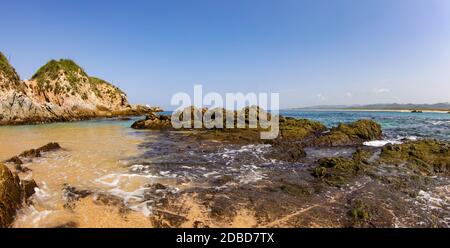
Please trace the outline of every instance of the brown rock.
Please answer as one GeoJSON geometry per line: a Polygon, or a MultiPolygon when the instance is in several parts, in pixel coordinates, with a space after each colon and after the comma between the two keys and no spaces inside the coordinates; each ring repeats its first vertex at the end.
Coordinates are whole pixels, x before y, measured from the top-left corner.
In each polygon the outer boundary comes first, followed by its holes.
{"type": "Polygon", "coordinates": [[[27,201],[35,192],[35,188],[39,187],[33,179],[30,180],[22,180],[20,183],[22,190],[22,195],[24,200],[27,201]]]}
{"type": "Polygon", "coordinates": [[[0,164],[0,227],[7,227],[13,222],[17,209],[21,206],[22,200],[22,194],[21,190],[20,181],[17,175],[12,173],[4,164],[0,164]]]}

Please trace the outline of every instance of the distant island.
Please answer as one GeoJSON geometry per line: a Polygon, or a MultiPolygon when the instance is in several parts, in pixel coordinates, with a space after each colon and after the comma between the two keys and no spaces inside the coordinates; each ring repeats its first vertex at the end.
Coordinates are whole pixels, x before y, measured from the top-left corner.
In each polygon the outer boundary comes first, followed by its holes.
{"type": "Polygon", "coordinates": [[[299,108],[293,108],[290,110],[362,110],[373,111],[377,110],[396,111],[404,111],[419,112],[417,113],[424,112],[450,112],[450,102],[445,103],[427,104],[415,104],[411,103],[405,104],[394,103],[386,104],[379,104],[357,105],[321,105],[311,106],[299,108]]]}

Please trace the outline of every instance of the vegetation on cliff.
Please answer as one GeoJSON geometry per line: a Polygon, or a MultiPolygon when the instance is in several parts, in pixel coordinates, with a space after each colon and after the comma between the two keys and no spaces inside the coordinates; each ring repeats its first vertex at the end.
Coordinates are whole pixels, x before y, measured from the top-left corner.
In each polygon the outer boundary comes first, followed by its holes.
{"type": "MultiPolygon", "coordinates": [[[[6,80],[7,81],[16,85],[20,84],[20,78],[15,70],[10,64],[8,60],[5,55],[1,52],[0,53],[0,75],[4,75],[3,76],[6,80]]],[[[0,82],[0,87],[5,87],[6,85],[1,84],[1,81],[0,82]]]]}
{"type": "Polygon", "coordinates": [[[43,91],[50,92],[52,91],[55,94],[63,94],[70,95],[81,94],[82,100],[87,100],[88,95],[80,89],[85,84],[89,85],[89,89],[93,91],[97,97],[102,98],[108,96],[112,98],[118,98],[117,94],[126,94],[117,87],[104,80],[94,77],[88,76],[84,69],[77,65],[73,60],[67,59],[62,59],[60,60],[52,60],[40,68],[31,78],[37,82],[38,91],[43,92],[43,91]],[[67,80],[70,85],[64,85],[59,82],[67,80]]]}

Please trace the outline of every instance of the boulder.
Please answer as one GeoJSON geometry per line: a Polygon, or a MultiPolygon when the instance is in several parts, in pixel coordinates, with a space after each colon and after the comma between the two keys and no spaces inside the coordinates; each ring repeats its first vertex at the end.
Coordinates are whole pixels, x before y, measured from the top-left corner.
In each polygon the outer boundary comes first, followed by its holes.
{"type": "Polygon", "coordinates": [[[139,120],[133,123],[131,127],[135,129],[168,129],[172,127],[171,122],[170,116],[160,115],[158,115],[154,113],[149,113],[144,120],[139,120]]]}
{"type": "Polygon", "coordinates": [[[382,138],[382,131],[381,126],[377,123],[371,120],[360,120],[353,123],[347,124],[341,124],[335,128],[331,129],[331,131],[325,134],[320,136],[313,141],[313,145],[318,146],[338,146],[359,145],[366,141],[374,140],[382,138]]]}
{"type": "Polygon", "coordinates": [[[22,197],[22,188],[20,184],[20,180],[18,176],[10,171],[4,164],[0,164],[0,227],[8,227],[13,221],[17,210],[21,206],[23,198],[22,197]]]}

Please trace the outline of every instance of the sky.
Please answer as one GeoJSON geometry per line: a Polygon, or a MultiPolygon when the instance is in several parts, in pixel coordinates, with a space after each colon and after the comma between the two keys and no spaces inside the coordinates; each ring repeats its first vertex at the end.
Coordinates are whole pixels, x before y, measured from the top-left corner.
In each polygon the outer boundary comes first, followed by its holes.
{"type": "Polygon", "coordinates": [[[178,92],[192,93],[194,84],[202,84],[204,92],[280,93],[281,108],[336,104],[405,103],[425,103],[450,102],[450,1],[446,0],[211,0],[112,1],[100,0],[18,1],[2,1],[0,20],[0,49],[8,58],[23,79],[29,79],[37,69],[51,59],[69,58],[77,62],[90,75],[102,78],[118,86],[128,94],[130,102],[160,106],[166,109],[174,109],[170,104],[171,96],[178,92]]]}

